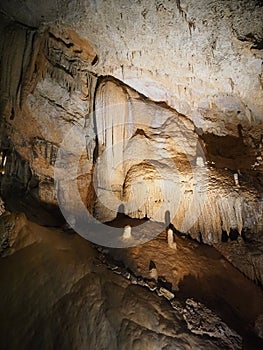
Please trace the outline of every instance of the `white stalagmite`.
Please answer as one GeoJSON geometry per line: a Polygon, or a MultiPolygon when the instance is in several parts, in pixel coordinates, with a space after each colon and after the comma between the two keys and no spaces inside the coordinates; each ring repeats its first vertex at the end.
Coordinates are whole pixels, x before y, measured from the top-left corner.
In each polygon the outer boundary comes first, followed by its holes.
{"type": "Polygon", "coordinates": [[[205,165],[204,162],[203,157],[199,157],[201,156],[197,157],[196,161],[196,165],[202,167],[206,166],[205,165]]]}
{"type": "Polygon", "coordinates": [[[234,177],[235,186],[239,187],[239,184],[238,173],[236,173],[235,172],[234,177]]]}
{"type": "Polygon", "coordinates": [[[124,240],[128,240],[132,238],[131,230],[131,226],[130,225],[126,225],[124,228],[123,232],[122,237],[124,240]]]}
{"type": "Polygon", "coordinates": [[[174,240],[174,235],[173,230],[169,228],[167,231],[167,238],[168,246],[173,249],[175,250],[177,249],[177,245],[175,241],[174,240]]]}

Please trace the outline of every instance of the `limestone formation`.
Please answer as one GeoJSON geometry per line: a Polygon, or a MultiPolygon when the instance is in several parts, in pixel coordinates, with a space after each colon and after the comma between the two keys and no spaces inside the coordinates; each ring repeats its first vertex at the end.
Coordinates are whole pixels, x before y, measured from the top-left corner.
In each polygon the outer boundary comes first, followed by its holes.
{"type": "Polygon", "coordinates": [[[131,227],[130,225],[126,225],[124,228],[122,236],[122,239],[126,240],[130,240],[132,237],[131,231],[131,227]]]}
{"type": "MultiPolygon", "coordinates": [[[[4,202],[16,202],[16,196],[33,198],[52,211],[60,208],[67,221],[66,227],[72,227],[78,232],[79,222],[87,229],[89,222],[109,222],[117,217],[120,205],[124,205],[123,213],[133,219],[165,224],[167,220],[178,232],[202,243],[215,246],[236,267],[259,284],[263,283],[262,237],[263,233],[263,128],[262,1],[153,0],[151,6],[148,1],[92,1],[70,0],[25,1],[10,0],[0,2],[0,189],[4,202]],[[227,237],[222,243],[222,233],[227,237]]],[[[159,311],[159,305],[152,308],[149,317],[140,318],[141,310],[147,314],[148,304],[134,296],[126,295],[126,285],[117,279],[125,275],[135,288],[146,287],[169,300],[174,298],[173,290],[158,284],[161,267],[156,259],[147,269],[147,280],[128,271],[121,265],[109,267],[115,274],[114,283],[104,270],[97,279],[88,263],[88,275],[82,264],[70,284],[65,276],[62,288],[58,282],[54,287],[51,325],[45,332],[48,347],[67,348],[63,339],[50,334],[63,315],[74,313],[81,316],[75,326],[67,319],[57,332],[69,331],[73,348],[85,347],[87,340],[92,348],[156,349],[167,349],[218,349],[238,349],[242,347],[240,337],[200,303],[191,300],[173,311],[183,317],[191,333],[190,340],[184,334],[186,328],[169,329],[174,320],[174,314],[159,311]],[[102,325],[93,336],[94,322],[85,317],[89,314],[96,315],[96,322],[102,325]],[[113,321],[117,308],[104,301],[111,298],[118,304],[121,314],[113,321]],[[201,340],[192,334],[210,337],[201,340]],[[103,345],[103,336],[109,342],[103,345]],[[138,312],[133,311],[138,302],[138,312]]],[[[11,259],[18,250],[23,256],[25,246],[29,251],[47,237],[35,237],[24,216],[4,212],[4,206],[0,198],[1,231],[0,236],[0,254],[11,259]]],[[[136,238],[135,227],[125,226],[123,233],[119,230],[118,240],[124,244],[136,238]]],[[[23,344],[28,348],[34,348],[49,317],[44,314],[30,343],[23,344]]],[[[168,250],[177,257],[180,252],[169,227],[167,235],[168,250]]],[[[51,269],[45,243],[38,260],[51,269]]],[[[23,343],[23,333],[19,339],[8,329],[11,347],[23,343]]],[[[262,337],[262,321],[260,317],[254,325],[258,335],[262,337]]],[[[36,302],[44,296],[33,290],[36,302]]],[[[141,230],[142,239],[151,233],[141,230]]],[[[63,244],[59,255],[69,248],[63,244]]],[[[29,326],[25,334],[33,333],[29,326]]]]}
{"type": "Polygon", "coordinates": [[[250,241],[252,242],[244,241],[241,237],[236,241],[228,242],[228,244],[222,243],[215,244],[215,246],[219,251],[223,255],[237,268],[249,278],[254,281],[261,285],[263,284],[263,266],[262,243],[262,238],[260,235],[257,239],[250,241]]]}
{"type": "Polygon", "coordinates": [[[174,294],[165,288],[163,287],[162,286],[159,290],[159,294],[162,296],[163,296],[168,300],[172,300],[174,298],[174,294]]]}
{"type": "Polygon", "coordinates": [[[186,322],[188,327],[193,333],[202,335],[205,334],[215,338],[219,338],[222,343],[222,347],[225,348],[226,347],[234,350],[243,348],[242,344],[242,340],[240,336],[234,331],[230,329],[226,324],[222,323],[222,320],[210,310],[203,305],[189,298],[186,302],[186,306],[183,312],[183,316],[186,322]]]}
{"type": "Polygon", "coordinates": [[[198,166],[204,167],[205,163],[204,165],[204,159],[202,157],[198,157],[197,155],[196,164],[198,166]]]}
{"type": "Polygon", "coordinates": [[[149,266],[149,276],[150,278],[155,280],[156,282],[158,279],[158,272],[155,264],[151,259],[149,266]]]}
{"type": "Polygon", "coordinates": [[[234,176],[234,180],[235,186],[239,187],[239,182],[238,173],[235,173],[234,176]]]}
{"type": "MultiPolygon", "coordinates": [[[[170,106],[179,107],[175,99],[171,100],[172,90],[167,92],[168,100],[164,103],[153,102],[141,95],[139,85],[134,82],[132,86],[138,88],[139,92],[128,86],[126,78],[119,80],[114,77],[97,77],[104,72],[99,62],[95,65],[97,51],[85,35],[81,36],[74,26],[44,26],[38,31],[11,23],[6,17],[2,24],[5,42],[14,40],[19,43],[14,53],[10,45],[3,50],[3,60],[10,69],[2,71],[1,90],[3,120],[1,136],[5,167],[2,185],[3,191],[15,181],[29,192],[33,188],[40,200],[48,204],[67,203],[67,209],[75,214],[80,209],[79,198],[98,221],[109,221],[115,217],[120,203],[126,202],[125,213],[136,218],[144,218],[164,222],[166,212],[170,211],[171,221],[176,229],[208,244],[219,243],[223,229],[229,234],[230,229],[261,231],[262,215],[260,197],[260,184],[252,185],[249,179],[258,180],[257,174],[240,176],[238,193],[233,186],[233,170],[237,172],[235,164],[228,164],[230,146],[218,151],[218,159],[214,159],[213,138],[224,144],[224,138],[237,142],[245,165],[244,174],[249,174],[256,158],[259,165],[256,169],[260,171],[261,143],[257,120],[250,115],[250,126],[242,119],[234,132],[234,125],[238,119],[229,116],[228,129],[220,108],[227,110],[227,98],[220,97],[221,102],[216,105],[214,115],[204,120],[200,129],[200,120],[193,119],[190,112],[184,116],[170,106]],[[59,166],[55,159],[64,152],[71,156],[63,156],[68,169],[66,174],[58,182],[54,181],[54,169],[59,166]],[[73,145],[79,145],[79,136],[72,131],[77,124],[83,135],[83,148],[74,157],[73,145]],[[251,141],[249,135],[252,131],[255,138],[251,141]],[[208,162],[212,166],[205,166],[206,157],[208,162]],[[10,80],[11,88],[5,90],[10,80]],[[212,128],[217,119],[218,127],[212,128]],[[22,50],[26,53],[22,61],[22,50]],[[227,166],[222,169],[220,163],[227,166]],[[243,148],[247,154],[243,156],[243,148]]],[[[143,85],[143,91],[147,97],[154,97],[143,85]]],[[[206,101],[214,109],[214,102],[208,102],[211,96],[206,101]]],[[[187,97],[182,92],[180,101],[187,97]]],[[[244,118],[240,108],[238,116],[244,118]]],[[[143,75],[140,80],[145,84],[143,75]]],[[[254,64],[259,58],[254,58],[254,64]]]]}
{"type": "Polygon", "coordinates": [[[173,249],[175,250],[177,249],[177,245],[175,241],[174,240],[174,234],[173,230],[169,228],[167,231],[167,238],[168,246],[173,249]]]}

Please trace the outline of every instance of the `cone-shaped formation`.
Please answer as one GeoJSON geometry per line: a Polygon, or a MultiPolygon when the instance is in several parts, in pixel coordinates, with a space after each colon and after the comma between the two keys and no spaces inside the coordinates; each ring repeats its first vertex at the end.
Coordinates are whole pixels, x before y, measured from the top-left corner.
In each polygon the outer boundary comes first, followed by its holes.
{"type": "Polygon", "coordinates": [[[169,228],[167,231],[167,238],[168,246],[173,249],[175,250],[177,249],[177,245],[175,241],[174,240],[174,234],[173,230],[169,228]]]}
{"type": "Polygon", "coordinates": [[[124,240],[128,240],[132,238],[131,230],[131,226],[130,225],[126,225],[124,228],[123,232],[122,237],[124,240]]]}
{"type": "Polygon", "coordinates": [[[151,259],[149,266],[149,274],[150,278],[151,278],[157,281],[158,279],[158,272],[155,264],[151,259]]]}

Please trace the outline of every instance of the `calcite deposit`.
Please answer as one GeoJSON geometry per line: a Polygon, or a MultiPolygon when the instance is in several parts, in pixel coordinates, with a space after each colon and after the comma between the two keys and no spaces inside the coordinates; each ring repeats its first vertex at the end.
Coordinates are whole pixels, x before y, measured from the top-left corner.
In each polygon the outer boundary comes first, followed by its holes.
{"type": "MultiPolygon", "coordinates": [[[[33,199],[40,207],[52,212],[60,209],[66,221],[65,230],[72,229],[94,243],[110,247],[136,246],[156,237],[169,225],[170,234],[191,238],[201,243],[213,245],[250,279],[262,285],[263,197],[263,73],[262,68],[263,28],[262,24],[263,10],[262,1],[185,0],[159,1],[135,0],[97,1],[66,0],[28,1],[8,0],[0,3],[0,184],[2,200],[13,209],[18,197],[33,199]],[[107,236],[100,239],[95,228],[113,221],[121,213],[146,225],[133,229],[130,239],[122,239],[123,228],[115,232],[118,236],[114,241],[106,225],[107,236]],[[147,223],[159,223],[157,231],[151,231],[147,223]],[[86,234],[90,223],[96,225],[86,234]]],[[[1,236],[1,252],[5,250],[9,227],[1,236]]],[[[133,329],[135,325],[130,323],[122,328],[133,329]]]]}

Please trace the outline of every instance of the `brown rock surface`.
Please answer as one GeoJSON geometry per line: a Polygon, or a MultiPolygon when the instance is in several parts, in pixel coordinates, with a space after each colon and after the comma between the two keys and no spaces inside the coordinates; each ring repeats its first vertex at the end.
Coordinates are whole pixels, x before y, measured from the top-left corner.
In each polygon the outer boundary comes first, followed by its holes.
{"type": "MultiPolygon", "coordinates": [[[[180,349],[184,350],[195,349],[221,349],[223,343],[226,349],[241,349],[235,340],[228,339],[228,344],[224,343],[224,330],[221,336],[209,336],[204,338],[187,329],[180,313],[157,295],[139,286],[131,285],[129,281],[107,269],[98,259],[98,252],[86,241],[74,234],[66,233],[56,229],[44,228],[27,220],[23,214],[13,216],[9,216],[9,223],[15,222],[10,234],[15,238],[11,248],[0,262],[1,288],[1,349],[23,349],[34,348],[43,349],[59,347],[65,349],[79,348],[110,349],[115,350],[124,349],[180,349]],[[21,227],[27,235],[23,235],[23,245],[21,238],[21,227]]],[[[1,223],[6,220],[2,216],[1,223]]],[[[191,315],[186,318],[190,322],[191,315]]]]}

